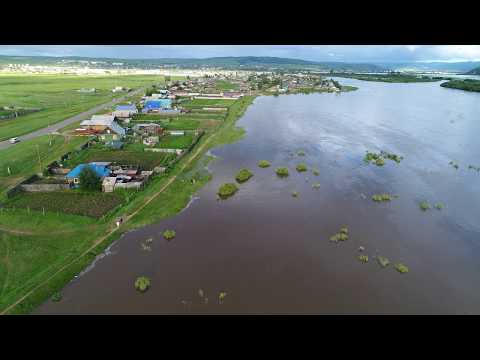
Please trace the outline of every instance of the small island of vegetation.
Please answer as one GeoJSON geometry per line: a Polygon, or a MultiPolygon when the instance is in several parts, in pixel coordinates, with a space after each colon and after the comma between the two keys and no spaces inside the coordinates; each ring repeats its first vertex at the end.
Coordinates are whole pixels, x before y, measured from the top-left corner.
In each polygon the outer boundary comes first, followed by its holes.
{"type": "Polygon", "coordinates": [[[278,167],[276,170],[276,174],[280,177],[285,177],[289,176],[289,173],[288,168],[284,167],[278,167]]]}
{"type": "Polygon", "coordinates": [[[217,193],[218,194],[220,198],[225,199],[231,196],[237,192],[238,190],[238,188],[235,183],[224,183],[219,189],[217,193]]]}
{"type": "Polygon", "coordinates": [[[450,80],[439,85],[442,87],[456,89],[473,92],[480,92],[480,80],[466,79],[463,80],[457,79],[453,80],[450,80]]]}
{"type": "Polygon", "coordinates": [[[148,290],[150,286],[150,279],[146,277],[142,276],[142,277],[137,278],[134,285],[135,285],[136,290],[143,293],[144,292],[148,290]]]}
{"type": "Polygon", "coordinates": [[[389,72],[391,73],[379,74],[368,74],[346,73],[332,73],[329,75],[336,77],[351,78],[359,80],[370,81],[397,83],[427,82],[433,82],[438,81],[446,79],[442,77],[433,77],[422,75],[409,74],[397,72],[389,72]]]}
{"type": "Polygon", "coordinates": [[[262,168],[266,168],[270,166],[270,162],[266,160],[260,160],[258,164],[258,166],[262,168]]]}
{"type": "Polygon", "coordinates": [[[245,168],[243,169],[241,169],[237,174],[235,178],[238,183],[242,183],[248,181],[253,175],[253,173],[249,170],[245,168]]]}

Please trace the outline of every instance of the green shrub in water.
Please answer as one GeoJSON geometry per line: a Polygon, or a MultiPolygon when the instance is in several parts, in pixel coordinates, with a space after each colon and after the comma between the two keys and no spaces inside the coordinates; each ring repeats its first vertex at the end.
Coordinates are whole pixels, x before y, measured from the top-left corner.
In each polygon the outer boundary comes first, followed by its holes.
{"type": "Polygon", "coordinates": [[[299,150],[298,152],[297,150],[297,155],[300,156],[305,156],[306,155],[304,151],[303,150],[299,150]]]}
{"type": "Polygon", "coordinates": [[[248,181],[253,175],[253,173],[249,170],[245,168],[243,169],[241,169],[237,174],[235,178],[237,182],[242,183],[248,181]]]}
{"type": "Polygon", "coordinates": [[[289,172],[287,167],[278,167],[276,170],[276,174],[281,177],[285,177],[289,176],[289,172]]]}
{"type": "Polygon", "coordinates": [[[383,268],[387,267],[390,263],[389,259],[386,258],[382,256],[378,256],[377,258],[377,262],[379,263],[382,268],[383,268]]]}
{"type": "Polygon", "coordinates": [[[57,292],[53,294],[52,298],[51,298],[53,302],[59,302],[62,298],[62,296],[60,292],[57,292]]]}
{"type": "Polygon", "coordinates": [[[386,163],[385,162],[383,158],[378,158],[375,162],[376,165],[378,166],[382,166],[386,163]]]}
{"type": "Polygon", "coordinates": [[[420,209],[423,211],[425,211],[431,209],[431,208],[430,204],[426,201],[422,201],[419,205],[420,209]]]}
{"type": "Polygon", "coordinates": [[[317,189],[321,188],[320,187],[320,183],[316,183],[312,185],[312,188],[317,189]]]}
{"type": "Polygon", "coordinates": [[[358,256],[359,261],[364,262],[362,263],[367,263],[369,259],[367,255],[362,255],[358,256]]]}
{"type": "Polygon", "coordinates": [[[372,196],[372,200],[377,202],[390,201],[393,197],[392,195],[388,194],[376,194],[372,196]]]}
{"type": "Polygon", "coordinates": [[[142,276],[142,277],[137,278],[135,282],[135,289],[142,293],[148,290],[150,286],[150,279],[146,277],[142,276]]]}
{"type": "Polygon", "coordinates": [[[316,169],[315,169],[311,172],[313,172],[313,175],[318,176],[320,174],[318,170],[316,169]]]}
{"type": "Polygon", "coordinates": [[[163,232],[163,236],[166,240],[170,240],[172,239],[176,236],[176,232],[173,230],[166,230],[163,232]]]}
{"type": "Polygon", "coordinates": [[[259,160],[258,166],[262,168],[266,168],[270,166],[271,165],[269,161],[265,160],[261,160],[260,162],[259,160]]]}
{"type": "Polygon", "coordinates": [[[301,163],[296,166],[296,170],[299,172],[304,172],[308,170],[306,164],[302,163],[301,163]]]}
{"type": "Polygon", "coordinates": [[[439,210],[443,209],[444,205],[441,203],[437,203],[436,205],[435,203],[435,208],[439,210]]]}
{"type": "Polygon", "coordinates": [[[399,263],[397,264],[395,264],[395,268],[398,272],[403,273],[407,273],[409,271],[408,267],[403,264],[399,263]]]}
{"type": "Polygon", "coordinates": [[[219,189],[217,193],[218,194],[220,198],[225,199],[231,196],[238,191],[238,187],[233,183],[224,183],[219,189]]]}
{"type": "Polygon", "coordinates": [[[330,237],[330,241],[335,242],[348,240],[348,230],[346,227],[342,227],[338,233],[330,237]]]}
{"type": "Polygon", "coordinates": [[[292,197],[296,197],[294,198],[298,197],[298,192],[294,191],[293,193],[292,191],[292,197]]]}

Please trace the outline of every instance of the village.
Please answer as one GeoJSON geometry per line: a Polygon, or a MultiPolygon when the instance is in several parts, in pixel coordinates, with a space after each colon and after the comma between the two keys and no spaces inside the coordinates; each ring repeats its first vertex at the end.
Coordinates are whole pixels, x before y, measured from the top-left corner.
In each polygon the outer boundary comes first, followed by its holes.
{"type": "MultiPolygon", "coordinates": [[[[244,96],[271,95],[318,91],[339,92],[342,87],[333,80],[326,80],[317,74],[252,73],[234,72],[192,77],[188,76],[173,80],[170,76],[165,77],[165,82],[160,85],[153,85],[131,101],[122,102],[83,121],[63,134],[68,137],[85,139],[77,149],[66,154],[52,163],[43,165],[44,170],[27,178],[9,191],[7,206],[23,206],[29,209],[45,211],[47,199],[70,193],[78,197],[86,193],[112,193],[124,198],[126,193],[142,191],[154,177],[168,175],[174,168],[176,163],[192,150],[205,134],[213,132],[224,122],[231,106],[244,96]],[[43,198],[41,202],[35,203],[35,197],[43,198]],[[21,201],[28,194],[29,200],[21,201]]],[[[65,208],[64,212],[97,217],[111,211],[113,206],[97,212],[88,211],[80,212],[72,205],[73,209],[65,208]]],[[[111,91],[128,93],[133,89],[116,85],[111,91]]],[[[83,88],[76,91],[95,93],[96,88],[83,88]]]]}

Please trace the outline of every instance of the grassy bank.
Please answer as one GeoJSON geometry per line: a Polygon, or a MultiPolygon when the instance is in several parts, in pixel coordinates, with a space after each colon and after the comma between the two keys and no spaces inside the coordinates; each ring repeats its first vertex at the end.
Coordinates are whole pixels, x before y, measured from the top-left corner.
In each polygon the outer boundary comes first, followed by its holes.
{"type": "Polygon", "coordinates": [[[408,74],[400,74],[396,73],[390,74],[360,74],[338,73],[333,73],[329,76],[336,77],[350,78],[354,79],[368,81],[399,83],[425,82],[433,82],[441,80],[443,78],[438,77],[420,76],[408,74]]]}
{"type": "Polygon", "coordinates": [[[40,108],[40,111],[20,116],[16,118],[0,121],[0,141],[37,130],[58,122],[116,98],[123,96],[126,93],[112,93],[112,89],[116,86],[122,86],[134,89],[155,84],[163,84],[164,78],[160,76],[134,75],[114,76],[86,76],[64,75],[39,75],[37,76],[0,76],[0,107],[9,106],[32,108],[40,108]],[[92,93],[77,92],[84,88],[94,88],[98,91],[92,93]]]}
{"type": "Polygon", "coordinates": [[[446,88],[456,89],[473,92],[480,92],[480,80],[466,79],[464,80],[450,80],[439,85],[446,88]]]}
{"type": "Polygon", "coordinates": [[[184,208],[194,193],[209,180],[211,175],[203,170],[203,163],[200,159],[210,160],[204,156],[208,150],[216,146],[236,141],[243,136],[244,130],[236,127],[235,122],[255,98],[246,97],[232,103],[225,119],[216,129],[207,132],[193,150],[178,163],[170,173],[154,178],[144,191],[136,193],[124,206],[98,221],[84,216],[67,215],[62,213],[41,212],[23,209],[11,209],[0,211],[0,312],[4,312],[9,306],[26,296],[6,312],[10,314],[28,313],[56,292],[61,290],[70,280],[92,262],[95,257],[126,231],[172,216],[184,208]],[[114,219],[121,215],[128,219],[119,229],[115,228],[114,219]]]}

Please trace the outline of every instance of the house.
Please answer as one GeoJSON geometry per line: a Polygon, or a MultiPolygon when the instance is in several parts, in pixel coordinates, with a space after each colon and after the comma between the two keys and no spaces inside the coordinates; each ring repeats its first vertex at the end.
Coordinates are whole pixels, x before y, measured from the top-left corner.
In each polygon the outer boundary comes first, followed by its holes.
{"type": "Polygon", "coordinates": [[[117,105],[115,111],[111,114],[117,118],[129,118],[134,115],[138,113],[138,111],[135,105],[117,105]]]}
{"type": "Polygon", "coordinates": [[[109,163],[97,163],[94,162],[86,164],[81,164],[77,166],[68,173],[65,178],[68,182],[76,185],[80,183],[80,175],[82,171],[85,167],[89,167],[102,179],[110,175],[111,171],[108,167],[109,163]]]}
{"type": "Polygon", "coordinates": [[[80,122],[80,128],[76,129],[77,134],[94,135],[99,135],[101,139],[105,139],[104,135],[109,134],[113,134],[112,140],[118,140],[125,136],[126,132],[115,120],[115,116],[111,115],[93,115],[91,119],[80,122]]]}
{"type": "Polygon", "coordinates": [[[142,112],[143,113],[153,112],[157,112],[161,109],[167,109],[171,108],[172,100],[170,99],[157,99],[153,100],[146,100],[143,107],[142,112]]]}
{"type": "Polygon", "coordinates": [[[136,124],[133,128],[134,131],[142,135],[162,135],[163,133],[163,129],[159,124],[153,123],[139,123],[141,124],[136,124]]]}
{"type": "Polygon", "coordinates": [[[102,191],[105,192],[113,192],[114,190],[115,184],[117,180],[117,178],[115,177],[106,177],[103,179],[102,186],[102,191]]]}
{"type": "Polygon", "coordinates": [[[159,141],[159,137],[157,136],[150,136],[148,137],[143,139],[143,144],[148,146],[152,146],[156,145],[159,141]]]}
{"type": "Polygon", "coordinates": [[[113,89],[112,90],[113,93],[119,92],[123,92],[121,91],[127,90],[125,88],[120,86],[117,86],[113,89]]]}
{"type": "Polygon", "coordinates": [[[243,93],[239,92],[235,92],[234,91],[230,92],[225,92],[223,93],[223,97],[228,98],[238,99],[243,96],[243,93]]]}
{"type": "Polygon", "coordinates": [[[169,134],[173,136],[183,136],[185,135],[185,131],[175,130],[171,130],[173,131],[169,131],[169,134]]]}

